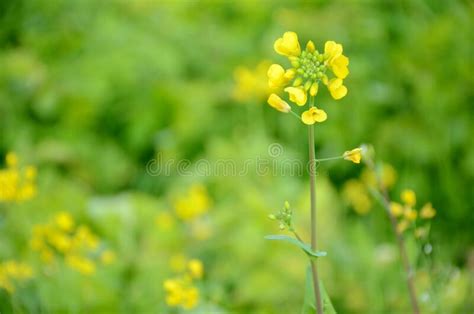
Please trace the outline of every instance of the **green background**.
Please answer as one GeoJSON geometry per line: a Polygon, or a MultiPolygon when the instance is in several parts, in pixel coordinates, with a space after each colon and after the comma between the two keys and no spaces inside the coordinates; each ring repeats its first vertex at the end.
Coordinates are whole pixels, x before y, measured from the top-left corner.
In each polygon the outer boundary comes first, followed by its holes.
{"type": "MultiPolygon", "coordinates": [[[[233,70],[240,65],[253,68],[263,59],[282,64],[287,61],[273,51],[273,41],[288,29],[298,33],[302,45],[311,38],[320,50],[327,39],[342,43],[350,62],[350,74],[345,81],[350,93],[340,101],[333,101],[322,87],[317,100],[330,118],[316,127],[316,156],[330,157],[366,142],[374,145],[378,158],[393,165],[399,177],[391,195],[396,199],[403,188],[415,189],[420,204],[430,201],[437,210],[429,238],[434,252],[424,255],[420,246],[409,236],[410,256],[418,271],[430,274],[432,285],[428,290],[419,285],[419,298],[424,311],[436,313],[465,313],[473,311],[474,231],[474,139],[473,109],[474,91],[473,2],[463,1],[186,1],[9,0],[0,3],[0,156],[15,150],[24,163],[35,164],[39,168],[38,197],[22,204],[2,204],[0,259],[31,259],[28,242],[33,224],[46,222],[54,213],[64,209],[91,226],[117,252],[117,263],[88,279],[66,270],[54,276],[40,275],[12,296],[0,292],[0,312],[63,312],[171,312],[165,305],[162,281],[172,275],[167,265],[170,255],[181,253],[203,260],[206,275],[201,284],[201,303],[195,312],[238,313],[297,313],[302,303],[306,261],[304,255],[291,245],[263,241],[263,235],[278,233],[278,225],[266,218],[288,200],[294,207],[298,227],[307,228],[309,183],[305,176],[258,174],[254,163],[246,176],[181,176],[174,168],[169,175],[151,175],[145,166],[159,153],[164,160],[233,160],[238,164],[268,155],[268,146],[275,142],[283,146],[282,158],[307,160],[307,132],[303,124],[266,106],[264,97],[241,102],[232,97],[234,86],[233,70]],[[158,212],[171,210],[170,198],[193,182],[206,184],[214,204],[205,218],[213,232],[205,242],[191,238],[185,224],[179,224],[172,232],[162,233],[152,221],[158,212]]],[[[339,313],[405,313],[410,307],[390,225],[382,209],[376,205],[368,215],[361,218],[341,199],[340,192],[345,181],[357,177],[363,167],[339,160],[318,167],[319,247],[329,253],[321,262],[321,275],[334,304],[339,313]],[[396,257],[382,264],[377,257],[388,252],[396,257]]]]}

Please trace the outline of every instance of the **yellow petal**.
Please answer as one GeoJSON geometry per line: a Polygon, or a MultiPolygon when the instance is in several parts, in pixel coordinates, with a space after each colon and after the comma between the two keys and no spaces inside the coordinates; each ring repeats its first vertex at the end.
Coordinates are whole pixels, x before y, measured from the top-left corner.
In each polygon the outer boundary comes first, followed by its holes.
{"type": "Polygon", "coordinates": [[[425,219],[429,219],[433,218],[436,214],[436,210],[433,208],[431,203],[428,203],[424,205],[421,210],[420,213],[421,218],[425,219]]]}
{"type": "Polygon", "coordinates": [[[335,79],[330,80],[328,84],[328,88],[330,92],[332,97],[337,100],[343,98],[347,93],[347,89],[343,84],[342,86],[343,82],[342,79],[338,78],[333,78],[335,79]]]}
{"type": "Polygon", "coordinates": [[[323,122],[327,119],[327,115],[325,111],[317,108],[315,107],[311,107],[310,109],[306,111],[302,114],[301,118],[304,124],[311,125],[317,122],[323,122]]]}
{"type": "Polygon", "coordinates": [[[267,72],[269,87],[274,88],[280,87],[284,84],[286,80],[284,76],[285,75],[285,71],[282,66],[281,66],[277,64],[272,64],[269,68],[267,72]]]}
{"type": "Polygon", "coordinates": [[[295,32],[285,32],[282,38],[279,38],[275,41],[274,46],[275,51],[280,54],[286,56],[290,57],[291,56],[298,56],[301,54],[301,50],[297,35],[295,32]]]}
{"type": "Polygon", "coordinates": [[[281,112],[287,113],[291,111],[291,108],[288,103],[283,100],[277,95],[273,93],[269,96],[267,103],[272,107],[281,112]]]}
{"type": "Polygon", "coordinates": [[[309,109],[308,111],[304,111],[301,116],[302,122],[308,125],[312,125],[316,122],[313,118],[313,116],[309,109]]]}
{"type": "Polygon", "coordinates": [[[335,75],[339,78],[342,79],[346,78],[349,73],[348,67],[349,61],[349,60],[346,56],[342,55],[340,55],[340,56],[332,60],[330,66],[335,75]]]}
{"type": "Polygon", "coordinates": [[[402,201],[407,205],[411,207],[415,205],[416,203],[416,195],[414,191],[409,189],[406,189],[402,191],[401,196],[402,201]]]}
{"type": "Polygon", "coordinates": [[[316,82],[312,84],[310,88],[310,92],[309,90],[311,96],[315,96],[317,94],[318,90],[318,82],[317,84],[316,82]]]}
{"type": "Polygon", "coordinates": [[[335,43],[337,42],[331,41],[327,41],[325,44],[325,54],[324,52],[325,58],[329,60],[329,62],[330,64],[332,60],[338,57],[342,54],[343,50],[343,49],[342,45],[335,43]]]}
{"type": "Polygon", "coordinates": [[[398,217],[402,215],[403,213],[403,207],[402,205],[398,203],[392,202],[390,205],[390,212],[391,212],[393,216],[398,217]]]}
{"type": "Polygon", "coordinates": [[[290,100],[300,106],[306,105],[307,97],[306,91],[303,88],[299,87],[288,87],[283,90],[286,92],[288,92],[290,100]]]}
{"type": "Polygon", "coordinates": [[[358,164],[359,163],[360,163],[362,156],[361,154],[362,150],[361,148],[356,148],[352,150],[344,152],[343,157],[346,160],[348,160],[358,164]]]}
{"type": "Polygon", "coordinates": [[[315,47],[314,43],[310,40],[311,41],[308,41],[306,46],[306,50],[312,53],[315,51],[315,47]]]}

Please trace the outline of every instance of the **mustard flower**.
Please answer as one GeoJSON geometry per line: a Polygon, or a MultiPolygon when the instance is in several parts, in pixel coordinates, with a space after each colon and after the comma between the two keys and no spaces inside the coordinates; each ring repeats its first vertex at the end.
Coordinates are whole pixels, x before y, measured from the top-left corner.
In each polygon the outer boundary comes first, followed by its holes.
{"type": "Polygon", "coordinates": [[[406,189],[402,191],[401,195],[401,199],[406,205],[411,207],[415,205],[416,203],[416,195],[414,191],[409,189],[406,189]]]}
{"type": "Polygon", "coordinates": [[[436,214],[436,210],[433,208],[431,203],[426,203],[422,208],[420,212],[420,217],[424,219],[429,219],[433,218],[436,214]]]}
{"type": "Polygon", "coordinates": [[[209,209],[211,205],[211,200],[208,194],[206,187],[200,184],[193,184],[190,188],[186,193],[182,194],[175,200],[174,205],[174,209],[177,216],[181,219],[186,221],[190,221],[195,219],[201,216],[206,213],[209,209]]]}
{"type": "Polygon", "coordinates": [[[11,260],[7,260],[0,264],[0,289],[2,288],[9,293],[14,293],[16,286],[16,284],[27,280],[33,278],[33,270],[28,264],[11,260]]]}
{"type": "Polygon", "coordinates": [[[352,179],[346,182],[343,187],[342,194],[343,196],[352,207],[357,214],[362,215],[368,214],[372,207],[372,201],[370,197],[364,184],[360,180],[352,179]]]}
{"type": "Polygon", "coordinates": [[[323,122],[327,119],[327,115],[325,111],[317,108],[315,107],[311,107],[310,109],[302,113],[301,120],[302,118],[303,123],[308,124],[306,125],[311,125],[317,122],[323,122]]]}
{"type": "Polygon", "coordinates": [[[267,59],[257,64],[256,68],[251,68],[244,66],[238,66],[234,71],[234,78],[235,84],[232,93],[233,98],[239,101],[248,101],[255,100],[260,101],[266,98],[274,89],[273,87],[269,87],[267,80],[267,71],[271,63],[267,59]]]}
{"type": "Polygon", "coordinates": [[[359,164],[361,160],[362,156],[361,151],[362,153],[362,149],[360,148],[359,148],[352,149],[354,150],[344,152],[343,157],[346,160],[353,161],[351,162],[359,164]]]}
{"type": "MultiPolygon", "coordinates": [[[[349,59],[343,55],[343,46],[333,41],[328,41],[325,43],[324,52],[320,53],[312,41],[308,41],[304,51],[301,49],[297,34],[293,32],[285,32],[282,37],[277,39],[274,44],[275,51],[279,54],[288,57],[292,67],[287,69],[278,64],[272,64],[269,68],[267,73],[269,86],[273,88],[287,87],[283,90],[288,93],[290,101],[300,106],[306,105],[308,96],[315,96],[318,92],[320,83],[326,85],[332,97],[337,100],[342,98],[346,95],[348,91],[346,86],[344,86],[343,81],[349,74],[349,59]],[[333,79],[328,77],[331,71],[333,75],[333,79]]],[[[289,112],[288,106],[275,106],[274,104],[278,102],[282,104],[273,92],[270,96],[268,103],[273,107],[283,112],[289,112]]],[[[305,117],[309,117],[307,113],[305,117]]]]}
{"type": "Polygon", "coordinates": [[[291,111],[291,108],[287,102],[286,102],[277,95],[273,93],[273,94],[270,95],[268,99],[268,104],[272,107],[281,112],[287,113],[291,111]]]}
{"type": "MultiPolygon", "coordinates": [[[[194,280],[202,278],[203,272],[203,266],[202,262],[196,259],[192,259],[188,261],[182,261],[187,264],[186,269],[179,270],[185,272],[174,278],[165,280],[163,283],[163,287],[166,293],[166,302],[169,307],[180,307],[187,310],[195,308],[199,300],[199,291],[195,285],[194,280]]],[[[184,255],[179,255],[181,256],[185,259],[184,255]]]]}
{"type": "Polygon", "coordinates": [[[10,151],[5,158],[7,168],[3,169],[0,169],[0,202],[20,202],[28,200],[34,197],[37,192],[36,182],[35,182],[37,171],[34,166],[19,167],[18,155],[10,151]]]}
{"type": "Polygon", "coordinates": [[[390,207],[390,212],[391,212],[393,216],[398,217],[404,214],[404,209],[402,205],[400,204],[395,202],[391,202],[390,207]]]}

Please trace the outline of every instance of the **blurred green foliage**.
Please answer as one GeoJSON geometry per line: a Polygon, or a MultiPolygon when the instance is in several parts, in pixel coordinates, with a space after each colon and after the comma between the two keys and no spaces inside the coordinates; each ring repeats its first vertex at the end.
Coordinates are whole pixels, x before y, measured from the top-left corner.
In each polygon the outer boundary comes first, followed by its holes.
{"type": "MultiPolygon", "coordinates": [[[[374,144],[378,158],[393,165],[399,176],[393,192],[395,199],[403,188],[414,188],[421,203],[431,201],[438,212],[431,229],[432,254],[424,254],[415,241],[409,238],[411,259],[419,269],[419,298],[425,312],[444,313],[472,312],[474,257],[474,162],[473,117],[474,85],[473,4],[469,1],[416,0],[408,1],[179,1],[5,0],[0,3],[0,156],[15,150],[25,163],[38,165],[39,197],[23,204],[0,204],[0,259],[38,260],[28,246],[32,227],[65,210],[87,224],[117,252],[117,263],[86,278],[63,267],[56,275],[37,271],[36,278],[12,295],[0,291],[0,312],[167,312],[161,281],[173,275],[168,265],[171,255],[181,254],[202,259],[205,269],[199,312],[293,313],[302,305],[306,257],[292,247],[262,240],[264,235],[276,233],[277,226],[265,218],[288,199],[294,206],[299,227],[307,228],[308,182],[304,176],[257,176],[254,164],[247,176],[179,177],[175,168],[171,176],[154,176],[146,171],[146,164],[159,153],[164,159],[217,160],[227,158],[239,163],[267,155],[270,143],[282,143],[285,158],[306,158],[306,131],[294,118],[271,110],[262,98],[241,102],[232,97],[234,85],[233,72],[237,66],[255,67],[262,59],[283,62],[272,50],[274,40],[287,30],[297,31],[302,42],[311,39],[320,48],[328,38],[342,43],[350,61],[349,94],[337,104],[322,92],[321,103],[330,119],[316,128],[317,156],[333,156],[364,142],[374,144]],[[214,204],[202,223],[212,231],[210,237],[201,241],[192,234],[197,225],[180,222],[170,231],[159,230],[154,222],[157,213],[171,211],[173,197],[194,182],[206,184],[214,204]]],[[[339,192],[345,181],[358,176],[362,167],[336,162],[319,167],[318,190],[320,249],[329,253],[321,262],[322,278],[337,310],[342,313],[401,313],[410,307],[390,225],[381,208],[375,207],[367,217],[359,217],[341,200],[339,192]]]]}

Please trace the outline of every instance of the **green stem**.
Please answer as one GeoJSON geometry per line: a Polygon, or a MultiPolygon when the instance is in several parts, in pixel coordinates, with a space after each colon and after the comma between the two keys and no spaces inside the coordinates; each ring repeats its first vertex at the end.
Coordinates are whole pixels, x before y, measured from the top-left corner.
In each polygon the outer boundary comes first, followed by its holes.
{"type": "Polygon", "coordinates": [[[316,162],[319,162],[328,161],[341,159],[345,158],[342,156],[336,156],[338,157],[333,157],[318,159],[316,159],[316,162]]]}
{"type": "Polygon", "coordinates": [[[378,187],[379,187],[380,193],[373,191],[376,197],[375,197],[381,204],[385,209],[388,215],[394,232],[396,236],[398,246],[402,262],[406,275],[406,280],[407,284],[413,313],[418,314],[420,313],[413,278],[414,280],[414,272],[410,263],[408,256],[404,238],[402,234],[397,230],[397,220],[391,212],[390,207],[390,199],[387,190],[375,168],[373,161],[369,159],[365,161],[368,166],[375,174],[376,179],[378,187]]]}
{"type": "MultiPolygon", "coordinates": [[[[314,126],[309,124],[308,129],[308,137],[309,159],[310,165],[309,169],[310,183],[310,192],[311,214],[311,248],[315,253],[317,250],[316,217],[316,166],[314,132],[314,126]]],[[[316,260],[312,258],[311,264],[313,283],[314,290],[316,303],[317,314],[323,314],[323,309],[318,275],[317,264],[316,260]]],[[[310,106],[313,107],[314,105],[314,97],[311,97],[311,101],[310,106]]]]}
{"type": "Polygon", "coordinates": [[[291,110],[292,111],[288,111],[299,120],[301,120],[301,118],[298,114],[291,110]]]}

